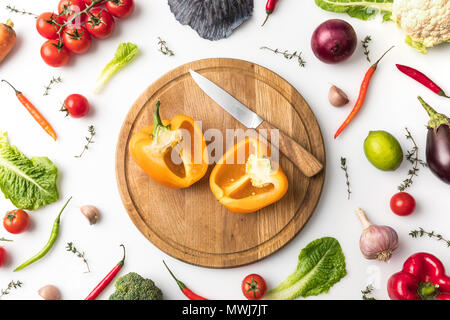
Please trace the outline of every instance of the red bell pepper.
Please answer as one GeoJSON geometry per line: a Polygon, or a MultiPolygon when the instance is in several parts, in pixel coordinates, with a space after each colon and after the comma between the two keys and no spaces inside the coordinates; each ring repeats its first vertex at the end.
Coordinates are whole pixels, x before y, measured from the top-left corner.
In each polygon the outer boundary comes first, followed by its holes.
{"type": "Polygon", "coordinates": [[[445,269],[441,261],[436,257],[427,253],[416,253],[406,260],[401,271],[391,276],[387,284],[389,297],[393,300],[450,300],[450,278],[445,273],[445,269]]]}

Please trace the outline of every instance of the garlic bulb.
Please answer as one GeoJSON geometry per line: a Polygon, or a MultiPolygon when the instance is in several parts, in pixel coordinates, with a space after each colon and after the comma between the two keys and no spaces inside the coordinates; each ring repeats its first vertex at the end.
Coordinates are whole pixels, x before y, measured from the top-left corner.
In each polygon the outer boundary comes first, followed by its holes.
{"type": "Polygon", "coordinates": [[[376,259],[382,261],[387,261],[391,258],[392,253],[398,246],[398,236],[395,230],[388,226],[384,226],[372,225],[369,221],[365,213],[361,208],[356,211],[358,217],[362,224],[363,230],[360,240],[360,250],[366,259],[376,259]]]}

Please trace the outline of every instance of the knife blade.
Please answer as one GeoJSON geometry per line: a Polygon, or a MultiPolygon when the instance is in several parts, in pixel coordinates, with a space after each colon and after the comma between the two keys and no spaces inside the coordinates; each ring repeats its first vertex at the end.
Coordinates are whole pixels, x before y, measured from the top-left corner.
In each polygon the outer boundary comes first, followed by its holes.
{"type": "Polygon", "coordinates": [[[296,166],[307,176],[311,177],[317,174],[323,169],[323,165],[309,152],[290,137],[282,132],[266,121],[235,98],[226,91],[208,79],[193,70],[189,70],[192,77],[195,82],[203,91],[207,95],[232,116],[247,128],[256,130],[258,128],[263,129],[259,134],[269,141],[276,147],[296,166]],[[274,144],[271,142],[271,132],[276,129],[279,134],[277,138],[278,144],[274,144]],[[264,136],[262,132],[267,132],[264,136]]]}
{"type": "Polygon", "coordinates": [[[261,117],[254,112],[249,109],[239,101],[224,90],[208,79],[196,72],[191,69],[189,72],[196,83],[206,94],[232,116],[247,128],[255,129],[265,121],[261,117]]]}

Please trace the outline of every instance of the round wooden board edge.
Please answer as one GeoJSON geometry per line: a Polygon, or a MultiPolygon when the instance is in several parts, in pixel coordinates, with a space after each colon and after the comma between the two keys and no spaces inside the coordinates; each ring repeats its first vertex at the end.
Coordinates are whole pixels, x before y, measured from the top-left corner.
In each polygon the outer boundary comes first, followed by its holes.
{"type": "MultiPolygon", "coordinates": [[[[207,58],[186,63],[175,68],[164,74],[149,86],[138,98],[132,106],[127,114],[120,130],[116,147],[116,181],[124,207],[131,220],[142,234],[156,247],[174,258],[193,265],[210,268],[233,268],[257,262],[267,257],[281,249],[296,237],[312,216],[321,198],[326,172],[326,152],[322,133],[317,120],[310,106],[296,88],[272,70],[248,61],[231,58],[207,58]],[[292,88],[292,98],[302,100],[307,107],[306,112],[310,113],[314,119],[314,123],[305,123],[305,126],[314,127],[320,139],[320,152],[314,154],[323,164],[324,168],[322,172],[311,179],[317,182],[319,187],[317,191],[315,203],[302,226],[295,228],[298,213],[302,206],[297,211],[293,219],[275,236],[256,247],[235,253],[223,254],[206,253],[198,256],[199,251],[192,250],[182,250],[167,243],[156,234],[148,231],[146,224],[141,218],[134,205],[128,190],[125,172],[125,159],[129,138],[129,132],[134,124],[134,120],[148,100],[152,98],[157,92],[161,88],[171,81],[186,74],[190,69],[195,70],[199,68],[205,69],[205,64],[210,64],[209,68],[220,67],[235,67],[245,63],[247,68],[256,70],[260,73],[268,73],[282,83],[286,84],[292,88]],[[274,243],[282,234],[289,231],[293,226],[294,228],[287,240],[280,244],[274,243]],[[219,259],[222,263],[211,263],[212,257],[225,255],[228,257],[227,262],[223,264],[223,259],[219,259]],[[234,255],[239,255],[239,263],[232,263],[234,255]],[[241,256],[246,253],[245,259],[241,256]],[[263,245],[263,250],[259,249],[263,245]]],[[[292,104],[293,109],[298,113],[298,106],[292,104]]],[[[311,182],[307,192],[310,192],[311,182]]]]}

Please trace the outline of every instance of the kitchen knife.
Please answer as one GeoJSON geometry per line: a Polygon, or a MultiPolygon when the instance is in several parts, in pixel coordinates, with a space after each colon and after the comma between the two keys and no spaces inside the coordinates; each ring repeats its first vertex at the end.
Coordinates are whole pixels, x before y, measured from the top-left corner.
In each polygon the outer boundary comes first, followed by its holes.
{"type": "Polygon", "coordinates": [[[224,90],[208,79],[191,69],[190,74],[196,83],[207,95],[232,116],[246,127],[250,129],[266,129],[259,131],[259,134],[269,141],[297,167],[308,177],[313,177],[323,169],[323,165],[309,152],[294,140],[290,137],[252,111],[224,90]],[[279,130],[279,136],[277,145],[271,141],[270,134],[271,130],[279,130]]]}

